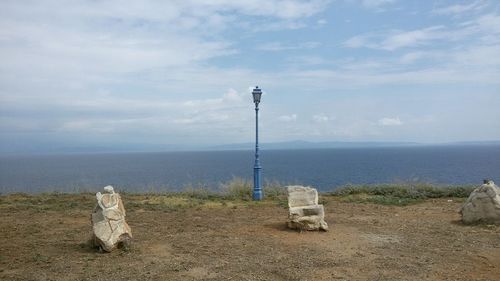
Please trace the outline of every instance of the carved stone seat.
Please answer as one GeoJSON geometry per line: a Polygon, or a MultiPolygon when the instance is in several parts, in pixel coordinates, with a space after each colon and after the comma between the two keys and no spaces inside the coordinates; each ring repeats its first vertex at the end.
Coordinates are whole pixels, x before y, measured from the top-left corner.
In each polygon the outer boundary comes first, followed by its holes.
{"type": "Polygon", "coordinates": [[[324,219],[324,209],[323,205],[318,204],[318,193],[316,189],[309,187],[299,186],[287,186],[288,196],[289,215],[287,224],[289,228],[303,230],[321,230],[328,231],[328,226],[324,219]]]}

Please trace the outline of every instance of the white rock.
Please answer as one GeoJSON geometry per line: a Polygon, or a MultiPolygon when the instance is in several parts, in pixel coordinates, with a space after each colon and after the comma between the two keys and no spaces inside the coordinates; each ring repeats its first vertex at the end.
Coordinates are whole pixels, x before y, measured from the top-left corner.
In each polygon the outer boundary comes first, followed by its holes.
{"type": "Polygon", "coordinates": [[[287,186],[288,194],[289,215],[287,224],[289,228],[304,230],[321,230],[328,231],[328,226],[324,219],[324,210],[323,205],[318,205],[318,194],[316,189],[310,187],[298,186],[287,186]]]}
{"type": "Polygon", "coordinates": [[[474,190],[470,195],[460,210],[462,217],[462,221],[466,223],[483,222],[500,224],[500,188],[491,181],[485,180],[484,184],[474,190]]]}
{"type": "Polygon", "coordinates": [[[93,229],[93,236],[92,241],[95,246],[100,246],[105,251],[110,252],[120,244],[128,244],[132,238],[131,230],[125,220],[126,213],[120,196],[117,192],[116,194],[112,186],[106,186],[103,190],[107,193],[101,194],[101,192],[96,193],[97,205],[92,213],[91,218],[93,229]]]}

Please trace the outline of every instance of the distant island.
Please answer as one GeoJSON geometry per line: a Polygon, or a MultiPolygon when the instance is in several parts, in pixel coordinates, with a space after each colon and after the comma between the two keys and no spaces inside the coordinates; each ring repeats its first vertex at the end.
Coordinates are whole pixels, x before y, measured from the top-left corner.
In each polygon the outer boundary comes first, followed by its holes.
{"type": "MultiPolygon", "coordinates": [[[[90,144],[80,143],[76,143],[69,145],[66,143],[53,143],[38,142],[27,145],[22,143],[11,145],[0,145],[0,155],[21,154],[61,154],[112,153],[141,152],[162,152],[185,151],[212,151],[235,150],[253,150],[255,146],[254,142],[224,144],[218,145],[167,144],[123,143],[90,144]]],[[[260,144],[260,148],[264,150],[303,149],[355,148],[399,147],[426,146],[439,146],[500,145],[500,140],[482,141],[473,141],[451,142],[436,143],[385,141],[330,141],[318,142],[299,140],[279,142],[264,142],[260,144]]]]}
{"type": "MultiPolygon", "coordinates": [[[[424,145],[416,142],[350,142],[340,141],[318,142],[312,142],[308,141],[296,140],[297,141],[277,142],[267,143],[263,143],[259,146],[263,149],[275,150],[278,149],[312,149],[335,148],[352,148],[375,147],[388,147],[409,146],[424,145]]],[[[256,145],[253,143],[240,143],[238,144],[231,144],[208,147],[209,150],[242,150],[252,148],[256,145]]],[[[500,144],[500,140],[498,143],[500,144]]]]}

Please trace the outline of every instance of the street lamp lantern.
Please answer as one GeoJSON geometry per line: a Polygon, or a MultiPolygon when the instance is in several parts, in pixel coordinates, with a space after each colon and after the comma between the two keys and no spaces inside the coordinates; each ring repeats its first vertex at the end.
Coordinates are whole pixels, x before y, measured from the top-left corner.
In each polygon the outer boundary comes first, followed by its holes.
{"type": "Polygon", "coordinates": [[[262,93],[261,89],[257,88],[259,87],[257,85],[256,87],[252,92],[254,103],[258,105],[260,102],[261,97],[262,93]]]}
{"type": "Polygon", "coordinates": [[[261,178],[261,167],[259,159],[259,155],[258,132],[258,113],[259,109],[258,105],[259,105],[262,93],[261,88],[260,90],[257,85],[252,92],[253,100],[255,104],[256,120],[256,140],[255,153],[254,176],[253,200],[258,201],[262,200],[263,194],[260,182],[261,178]]]}

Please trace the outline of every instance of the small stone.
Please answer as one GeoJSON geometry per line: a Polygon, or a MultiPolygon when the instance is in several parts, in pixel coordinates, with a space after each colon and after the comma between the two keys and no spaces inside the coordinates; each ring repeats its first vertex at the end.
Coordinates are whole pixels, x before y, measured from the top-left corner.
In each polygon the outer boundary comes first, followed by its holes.
{"type": "Polygon", "coordinates": [[[498,224],[500,224],[500,188],[494,184],[494,182],[490,180],[485,180],[484,184],[475,189],[470,195],[464,204],[461,208],[460,213],[462,216],[462,221],[466,223],[483,222],[498,224]]]}
{"type": "Polygon", "coordinates": [[[91,216],[91,220],[93,228],[93,233],[92,242],[95,247],[99,247],[106,252],[110,252],[121,244],[127,248],[132,238],[131,230],[125,219],[126,214],[120,195],[114,192],[113,186],[106,186],[104,189],[105,193],[101,195],[101,192],[96,193],[97,204],[91,216]]]}
{"type": "Polygon", "coordinates": [[[316,189],[310,187],[298,186],[287,186],[288,194],[289,215],[287,224],[289,228],[303,230],[321,230],[328,231],[328,226],[324,219],[324,209],[323,205],[318,204],[318,194],[316,189]]]}

